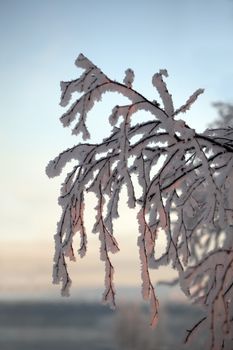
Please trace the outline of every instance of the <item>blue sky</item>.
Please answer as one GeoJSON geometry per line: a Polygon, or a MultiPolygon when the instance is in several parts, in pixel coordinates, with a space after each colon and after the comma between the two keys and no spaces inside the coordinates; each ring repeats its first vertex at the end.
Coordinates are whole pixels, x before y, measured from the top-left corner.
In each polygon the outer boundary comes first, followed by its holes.
{"type": "MultiPolygon", "coordinates": [[[[1,127],[1,172],[0,176],[1,192],[1,244],[0,253],[6,289],[9,284],[14,285],[15,274],[14,267],[17,262],[22,266],[18,274],[32,276],[39,270],[49,275],[52,256],[52,239],[59,213],[56,200],[62,178],[55,180],[48,180],[43,172],[47,162],[65,148],[78,142],[77,138],[70,135],[70,130],[63,129],[59,121],[59,117],[63,111],[59,106],[60,89],[59,84],[60,80],[74,79],[80,73],[74,65],[74,60],[81,51],[112,78],[123,80],[125,68],[132,67],[135,72],[135,88],[151,99],[157,97],[151,82],[152,75],[161,68],[166,68],[170,74],[167,83],[174,98],[174,103],[178,107],[198,88],[205,88],[205,94],[201,96],[185,119],[193,127],[200,131],[216,116],[215,110],[211,107],[211,103],[217,101],[233,102],[233,0],[176,0],[144,1],[128,0],[50,1],[0,0],[0,31],[1,127]],[[33,250],[37,250],[37,261],[33,255],[33,250]]],[[[94,139],[108,132],[104,106],[101,105],[91,117],[90,125],[94,139]]],[[[136,226],[132,215],[132,225],[124,233],[125,237],[131,234],[136,237],[136,226]]],[[[122,261],[130,260],[125,250],[122,254],[122,261]]],[[[125,228],[124,216],[118,230],[125,228]]],[[[22,277],[25,281],[25,288],[29,286],[29,280],[22,277]]],[[[44,277],[44,286],[51,282],[44,277]]],[[[135,261],[133,257],[128,263],[133,265],[135,261]]]]}

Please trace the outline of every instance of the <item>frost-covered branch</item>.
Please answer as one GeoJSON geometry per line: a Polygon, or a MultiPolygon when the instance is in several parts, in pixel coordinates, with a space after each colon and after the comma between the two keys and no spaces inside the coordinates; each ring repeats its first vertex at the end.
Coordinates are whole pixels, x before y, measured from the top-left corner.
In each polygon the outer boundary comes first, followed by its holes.
{"type": "Polygon", "coordinates": [[[114,220],[119,217],[118,210],[119,197],[123,186],[127,187],[128,207],[138,210],[139,235],[138,240],[139,254],[141,262],[142,292],[144,299],[150,300],[151,310],[151,324],[156,325],[158,317],[158,302],[149,269],[157,269],[161,266],[171,264],[178,272],[178,281],[184,293],[194,301],[205,306],[206,316],[188,331],[186,341],[190,340],[192,335],[204,327],[209,327],[210,349],[227,349],[233,334],[233,309],[232,305],[233,285],[232,266],[233,234],[233,130],[231,126],[209,129],[199,135],[182,120],[177,118],[178,114],[186,112],[204,90],[199,88],[180,108],[175,108],[165,81],[168,75],[166,70],[161,70],[153,76],[152,82],[162,103],[149,100],[133,88],[134,72],[129,68],[122,83],[112,80],[81,53],[76,61],[76,65],[84,70],[83,74],[76,80],[61,83],[61,106],[65,107],[69,104],[74,93],[80,94],[61,118],[62,126],[69,127],[74,122],[73,134],[81,134],[85,141],[91,137],[86,124],[88,113],[105,93],[117,93],[129,99],[127,104],[114,106],[108,121],[113,128],[111,134],[99,143],[81,143],[61,153],[47,165],[46,171],[49,177],[58,176],[69,161],[75,160],[76,164],[62,185],[59,200],[62,212],[55,237],[54,282],[62,284],[62,294],[68,294],[71,281],[67,269],[67,259],[76,260],[73,245],[74,236],[78,231],[80,235],[80,244],[79,255],[83,258],[87,249],[87,236],[84,219],[84,205],[85,193],[92,192],[97,196],[96,217],[93,232],[98,233],[100,240],[100,257],[105,265],[105,289],[102,301],[115,307],[114,270],[110,255],[120,251],[114,233],[114,220]],[[151,117],[146,121],[138,124],[134,122],[134,114],[140,111],[150,112],[151,117]],[[165,235],[167,242],[166,248],[162,253],[158,251],[156,243],[161,234],[165,235]],[[135,186],[140,187],[141,193],[136,195],[135,186]]]}

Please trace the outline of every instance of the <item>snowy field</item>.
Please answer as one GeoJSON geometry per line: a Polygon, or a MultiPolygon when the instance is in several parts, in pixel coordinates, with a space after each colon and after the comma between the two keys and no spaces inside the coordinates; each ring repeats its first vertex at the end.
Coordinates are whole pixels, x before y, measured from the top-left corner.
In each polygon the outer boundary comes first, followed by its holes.
{"type": "MultiPolygon", "coordinates": [[[[148,326],[148,313],[145,308],[127,304],[121,306],[119,311],[115,312],[99,304],[80,303],[76,304],[68,302],[56,303],[48,302],[44,303],[0,302],[0,350],[97,350],[106,350],[131,349],[138,350],[143,348],[143,350],[167,350],[174,349],[175,345],[177,350],[183,349],[183,345],[180,342],[184,334],[184,330],[200,317],[200,311],[192,309],[182,304],[167,305],[161,309],[161,321],[156,331],[151,331],[148,326]]],[[[201,343],[202,339],[199,337],[200,344],[197,342],[187,349],[202,349],[201,343]]]]}

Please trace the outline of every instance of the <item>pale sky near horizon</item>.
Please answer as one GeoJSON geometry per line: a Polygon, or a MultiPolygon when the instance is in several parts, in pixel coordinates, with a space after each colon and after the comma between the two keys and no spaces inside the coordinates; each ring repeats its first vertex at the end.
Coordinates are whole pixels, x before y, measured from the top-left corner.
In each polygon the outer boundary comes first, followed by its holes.
{"type": "MultiPolygon", "coordinates": [[[[73,62],[81,51],[113,79],[123,80],[125,68],[131,67],[135,73],[135,88],[149,98],[154,99],[154,91],[151,81],[152,75],[161,68],[166,68],[170,74],[167,83],[174,98],[174,103],[178,107],[198,88],[205,88],[205,92],[185,117],[186,121],[200,132],[216,117],[216,111],[212,108],[211,103],[217,101],[233,102],[233,1],[227,0],[155,0],[81,1],[49,0],[35,1],[0,0],[0,33],[1,125],[0,134],[2,146],[0,156],[1,165],[0,182],[1,191],[0,216],[0,268],[1,274],[0,295],[23,293],[29,291],[36,296],[38,290],[51,291],[50,270],[52,265],[53,247],[53,236],[60,211],[57,202],[60,184],[64,178],[49,180],[44,171],[46,164],[61,151],[80,141],[60,125],[59,118],[63,111],[59,106],[60,88],[58,82],[75,78],[80,74],[73,62]]],[[[118,259],[120,285],[138,285],[140,275],[136,248],[137,226],[134,215],[122,205],[122,214],[117,227],[122,244],[118,259]],[[135,252],[128,254],[128,247],[132,242],[135,252]]],[[[101,285],[103,280],[102,271],[98,256],[97,238],[90,234],[90,253],[78,267],[74,267],[72,276],[78,285],[101,285]]],[[[90,127],[94,140],[107,135],[105,108],[101,105],[91,117],[90,127]]],[[[54,294],[58,293],[58,288],[53,287],[54,294]]]]}

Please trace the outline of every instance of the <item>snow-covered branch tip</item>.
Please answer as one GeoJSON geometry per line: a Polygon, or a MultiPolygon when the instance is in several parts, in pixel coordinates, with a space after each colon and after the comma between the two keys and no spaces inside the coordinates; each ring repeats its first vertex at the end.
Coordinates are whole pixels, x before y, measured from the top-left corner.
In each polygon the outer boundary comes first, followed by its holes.
{"type": "Polygon", "coordinates": [[[80,246],[78,251],[81,258],[85,256],[87,249],[87,234],[84,217],[84,201],[86,192],[93,192],[97,197],[96,214],[93,232],[98,233],[100,241],[100,259],[105,263],[105,288],[102,300],[115,308],[114,268],[110,256],[120,250],[114,232],[114,220],[119,217],[118,210],[119,198],[123,185],[127,188],[129,207],[138,209],[139,235],[138,239],[139,255],[141,262],[142,292],[143,298],[150,301],[151,311],[151,324],[156,325],[158,317],[158,302],[149,269],[157,269],[163,265],[171,265],[178,273],[178,282],[186,295],[194,301],[202,304],[206,311],[205,322],[199,322],[197,327],[190,327],[186,340],[204,325],[209,327],[211,349],[218,349],[216,337],[212,333],[216,326],[221,333],[222,349],[227,349],[228,343],[232,341],[233,317],[232,297],[233,289],[232,261],[233,229],[233,129],[229,127],[216,129],[208,129],[200,135],[180,119],[176,119],[178,114],[188,110],[204,90],[199,88],[181,107],[175,108],[172,96],[169,92],[165,80],[168,76],[167,70],[161,70],[153,76],[152,81],[161,102],[149,100],[136,90],[133,85],[135,76],[132,69],[126,70],[123,82],[118,82],[110,78],[81,53],[75,63],[83,72],[78,79],[61,83],[61,106],[65,107],[69,104],[74,93],[79,93],[79,97],[74,101],[60,119],[64,127],[73,126],[73,133],[82,136],[84,141],[91,137],[86,124],[88,113],[105,93],[118,93],[128,99],[128,104],[114,106],[108,122],[113,126],[111,134],[99,143],[81,143],[61,153],[47,165],[46,172],[49,177],[58,176],[69,161],[75,160],[76,164],[66,177],[62,185],[59,200],[62,211],[55,236],[54,283],[61,283],[63,296],[68,294],[71,281],[68,271],[67,259],[74,261],[76,256],[73,246],[73,240],[76,233],[80,233],[80,246]],[[138,111],[151,113],[147,121],[135,123],[134,116],[138,111]],[[167,243],[163,252],[158,251],[156,243],[161,234],[165,235],[167,243]],[[141,193],[136,195],[135,186],[140,187],[141,193]]]}

